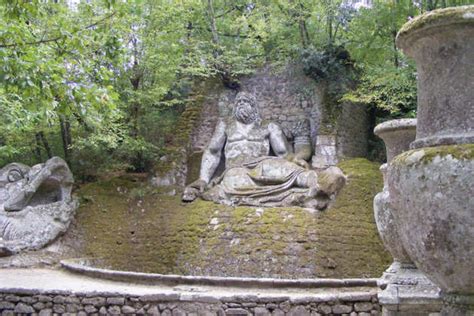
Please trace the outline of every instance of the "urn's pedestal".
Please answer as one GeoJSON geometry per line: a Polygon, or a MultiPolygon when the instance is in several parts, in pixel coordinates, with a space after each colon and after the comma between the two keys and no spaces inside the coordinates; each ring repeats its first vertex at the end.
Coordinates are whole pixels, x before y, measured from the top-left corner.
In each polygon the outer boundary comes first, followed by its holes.
{"type": "Polygon", "coordinates": [[[337,149],[336,145],[337,141],[336,139],[336,135],[318,135],[316,140],[315,149],[315,154],[312,158],[312,164],[313,168],[318,169],[324,169],[330,166],[336,165],[338,161],[337,154],[337,149]]]}
{"type": "Polygon", "coordinates": [[[389,277],[388,282],[384,290],[378,293],[378,300],[382,307],[382,315],[387,316],[408,316],[406,315],[418,316],[437,315],[440,311],[442,306],[442,302],[440,294],[440,289],[436,286],[419,270],[415,266],[409,267],[405,267],[399,266],[397,272],[391,275],[384,273],[384,277],[389,277]]]}

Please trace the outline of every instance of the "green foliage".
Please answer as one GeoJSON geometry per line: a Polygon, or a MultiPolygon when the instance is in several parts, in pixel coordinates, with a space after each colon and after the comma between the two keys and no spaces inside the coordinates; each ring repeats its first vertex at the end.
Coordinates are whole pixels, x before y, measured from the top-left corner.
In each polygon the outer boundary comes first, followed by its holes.
{"type": "Polygon", "coordinates": [[[344,100],[376,106],[381,112],[385,112],[386,115],[392,118],[411,117],[416,117],[416,106],[417,96],[415,70],[413,66],[409,65],[402,68],[391,67],[388,65],[384,68],[374,68],[369,72],[365,72],[357,89],[345,95],[344,100]]]}
{"type": "Polygon", "coordinates": [[[416,8],[407,1],[398,2],[392,1],[374,1],[373,7],[369,8],[361,8],[358,13],[351,21],[347,35],[347,42],[346,47],[350,51],[351,55],[361,67],[372,66],[376,66],[385,67],[386,61],[391,61],[393,65],[397,66],[397,61],[402,56],[396,48],[394,40],[398,31],[404,23],[408,21],[409,17],[414,17],[417,13],[416,8]]]}
{"type": "MultiPolygon", "coordinates": [[[[113,62],[113,58],[118,48],[111,27],[116,12],[97,5],[80,3],[74,11],[66,5],[57,3],[42,3],[33,2],[3,2],[0,6],[2,10],[0,21],[0,57],[2,64],[0,71],[0,110],[4,119],[2,129],[10,132],[2,133],[2,139],[0,143],[1,161],[6,162],[15,158],[27,158],[38,144],[33,141],[40,132],[46,134],[58,127],[61,116],[75,119],[74,124],[81,124],[92,128],[101,124],[106,118],[107,114],[113,112],[117,95],[111,84],[111,69],[104,66],[113,62]]],[[[41,157],[35,157],[37,163],[41,157]]]]}
{"type": "Polygon", "coordinates": [[[351,59],[347,50],[346,50],[341,46],[335,47],[330,45],[325,47],[321,50],[309,49],[302,50],[300,55],[302,67],[305,74],[312,78],[317,82],[331,82],[328,86],[328,94],[336,101],[341,97],[343,93],[347,91],[354,79],[355,74],[351,59]]]}
{"type": "Polygon", "coordinates": [[[373,7],[357,10],[340,0],[257,0],[187,0],[79,1],[75,4],[57,1],[3,1],[0,7],[0,165],[16,160],[32,164],[42,161],[52,155],[62,156],[68,160],[77,176],[86,179],[95,177],[105,169],[145,171],[164,153],[167,146],[178,147],[176,125],[184,110],[196,99],[194,83],[217,78],[228,88],[238,89],[240,76],[249,74],[264,64],[283,65],[296,60],[302,63],[307,75],[328,87],[329,105],[337,108],[341,95],[352,89],[355,79],[360,75],[358,88],[347,93],[343,100],[366,103],[381,118],[415,116],[415,70],[394,45],[395,33],[408,18],[440,6],[464,4],[470,0],[420,1],[374,1],[373,7]]]}
{"type": "Polygon", "coordinates": [[[395,37],[398,31],[407,20],[420,12],[419,7],[410,2],[386,1],[374,1],[373,7],[360,9],[358,13],[351,22],[347,37],[348,41],[346,46],[354,59],[356,67],[361,75],[356,89],[347,93],[342,100],[362,103],[375,110],[377,121],[393,118],[410,117],[416,117],[416,71],[414,67],[401,53],[395,46],[395,37]]]}

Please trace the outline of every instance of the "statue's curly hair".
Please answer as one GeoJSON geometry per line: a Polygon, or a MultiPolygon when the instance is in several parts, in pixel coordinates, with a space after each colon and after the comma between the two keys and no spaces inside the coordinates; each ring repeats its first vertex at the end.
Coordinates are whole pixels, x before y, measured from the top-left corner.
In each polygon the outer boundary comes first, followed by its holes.
{"type": "Polygon", "coordinates": [[[256,107],[257,109],[257,103],[256,99],[254,95],[250,93],[242,91],[237,94],[235,98],[235,102],[236,102],[241,99],[245,99],[249,101],[255,109],[256,107]]]}

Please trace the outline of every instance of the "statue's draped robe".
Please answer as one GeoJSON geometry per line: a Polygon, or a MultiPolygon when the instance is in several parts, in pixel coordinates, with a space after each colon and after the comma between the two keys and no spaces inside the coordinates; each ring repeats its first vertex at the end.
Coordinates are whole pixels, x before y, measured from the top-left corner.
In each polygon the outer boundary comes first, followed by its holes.
{"type": "Polygon", "coordinates": [[[300,204],[305,198],[309,197],[309,188],[301,188],[296,186],[296,182],[299,175],[305,171],[305,169],[283,158],[277,157],[265,156],[254,160],[239,167],[233,167],[226,169],[222,175],[214,180],[215,185],[203,195],[204,199],[220,202],[230,201],[231,204],[237,204],[259,206],[259,205],[274,206],[278,206],[283,202],[294,205],[300,204]]]}

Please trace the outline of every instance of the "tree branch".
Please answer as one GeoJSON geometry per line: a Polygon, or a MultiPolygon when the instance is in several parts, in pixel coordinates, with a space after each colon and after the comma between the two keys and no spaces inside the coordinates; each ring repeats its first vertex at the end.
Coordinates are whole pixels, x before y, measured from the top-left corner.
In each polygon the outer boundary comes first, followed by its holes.
{"type": "MultiPolygon", "coordinates": [[[[21,44],[17,43],[11,44],[0,44],[0,48],[9,48],[27,45],[38,45],[52,42],[56,42],[67,37],[68,36],[64,35],[62,36],[55,37],[53,38],[43,39],[36,41],[32,42],[28,42],[21,44]]],[[[84,27],[83,29],[76,30],[73,34],[77,33],[80,31],[93,28],[106,20],[112,17],[116,14],[116,12],[112,12],[112,13],[93,23],[84,27]]]]}
{"type": "Polygon", "coordinates": [[[237,7],[232,7],[232,8],[220,14],[215,16],[216,20],[218,18],[220,18],[235,10],[236,8],[237,7]]]}

